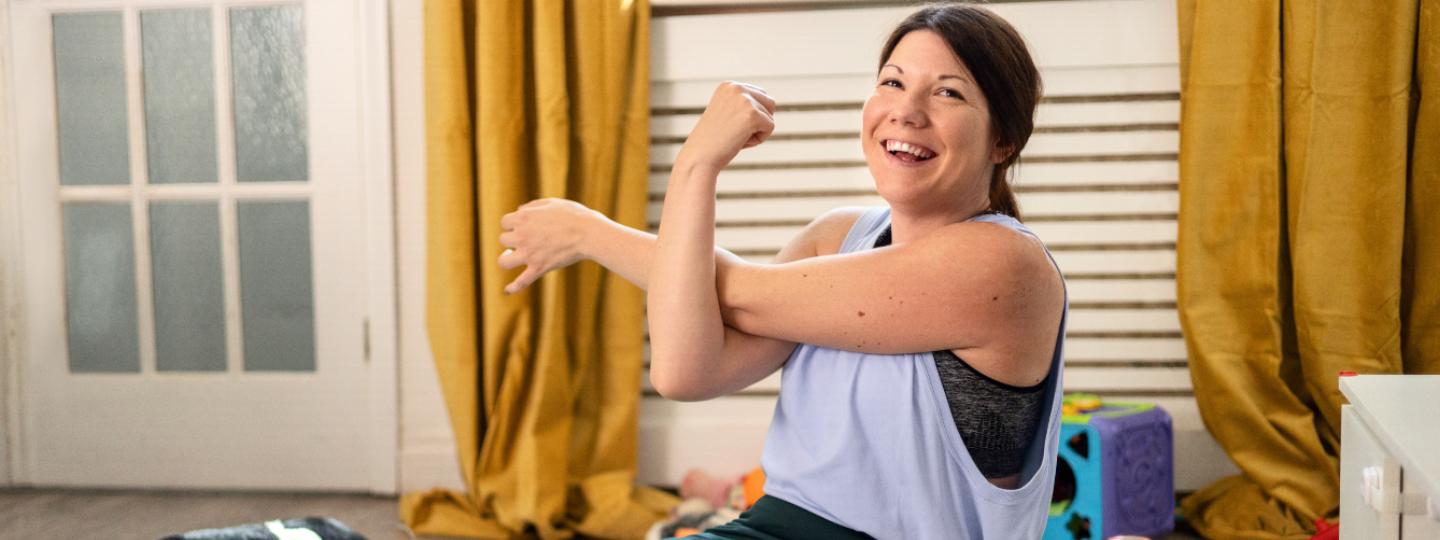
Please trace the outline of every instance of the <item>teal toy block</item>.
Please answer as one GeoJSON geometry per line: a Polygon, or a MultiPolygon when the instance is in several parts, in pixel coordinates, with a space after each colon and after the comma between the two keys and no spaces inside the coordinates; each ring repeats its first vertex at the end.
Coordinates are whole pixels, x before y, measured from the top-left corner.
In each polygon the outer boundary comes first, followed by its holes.
{"type": "Polygon", "coordinates": [[[1055,490],[1044,536],[1044,540],[1102,540],[1117,535],[1160,536],[1173,530],[1174,498],[1173,467],[1173,433],[1170,416],[1154,404],[1106,402],[1093,409],[1082,412],[1072,408],[1072,399],[1067,397],[1066,415],[1062,418],[1055,490]]]}

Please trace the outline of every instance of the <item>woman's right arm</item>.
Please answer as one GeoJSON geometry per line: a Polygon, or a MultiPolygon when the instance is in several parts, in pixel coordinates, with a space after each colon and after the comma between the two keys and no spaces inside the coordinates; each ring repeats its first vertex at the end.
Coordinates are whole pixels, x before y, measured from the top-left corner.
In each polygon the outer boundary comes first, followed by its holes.
{"type": "MultiPolygon", "coordinates": [[[[655,235],[622,225],[597,212],[572,201],[557,199],[542,199],[530,202],[502,218],[501,243],[508,248],[499,261],[502,268],[511,269],[522,266],[527,267],[506,289],[507,294],[519,292],[551,270],[562,268],[581,259],[593,260],[643,289],[648,288],[648,274],[657,239],[655,235]]],[[[727,325],[721,363],[707,372],[705,387],[675,398],[688,401],[708,399],[736,392],[766,377],[782,366],[795,347],[796,343],[746,334],[727,325]]],[[[818,218],[796,235],[776,256],[774,263],[789,262],[836,251],[840,240],[858,215],[855,209],[838,209],[818,218]]],[[[717,270],[743,262],[739,256],[717,247],[715,251],[717,270]]]]}

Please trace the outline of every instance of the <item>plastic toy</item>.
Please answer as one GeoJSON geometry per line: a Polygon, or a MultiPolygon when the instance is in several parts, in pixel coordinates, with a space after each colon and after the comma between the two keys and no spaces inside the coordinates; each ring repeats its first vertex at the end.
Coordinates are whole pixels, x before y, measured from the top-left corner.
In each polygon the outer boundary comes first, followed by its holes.
{"type": "Polygon", "coordinates": [[[1062,403],[1063,414],[1057,475],[1049,519],[1043,538],[1047,540],[1099,540],[1121,535],[1160,536],[1173,530],[1174,495],[1173,480],[1173,434],[1170,416],[1153,404],[1106,402],[1091,394],[1068,395],[1062,403]]]}

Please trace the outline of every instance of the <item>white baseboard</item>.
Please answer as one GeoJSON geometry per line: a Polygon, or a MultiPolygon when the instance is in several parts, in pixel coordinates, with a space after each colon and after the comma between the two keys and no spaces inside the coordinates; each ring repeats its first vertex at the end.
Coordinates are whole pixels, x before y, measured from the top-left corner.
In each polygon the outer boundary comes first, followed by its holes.
{"type": "Polygon", "coordinates": [[[1196,491],[1221,478],[1241,473],[1239,469],[1208,432],[1203,430],[1185,430],[1177,429],[1174,433],[1174,476],[1175,490],[1183,492],[1196,491]]]}
{"type": "Polygon", "coordinates": [[[427,444],[401,448],[399,465],[400,473],[399,483],[401,493],[427,491],[436,488],[443,488],[459,491],[465,490],[455,448],[450,445],[427,444]]]}

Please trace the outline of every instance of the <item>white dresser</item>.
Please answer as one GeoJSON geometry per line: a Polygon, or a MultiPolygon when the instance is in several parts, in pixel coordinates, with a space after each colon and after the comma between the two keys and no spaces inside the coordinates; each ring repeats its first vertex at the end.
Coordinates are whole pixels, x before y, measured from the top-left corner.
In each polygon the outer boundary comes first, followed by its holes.
{"type": "Polygon", "coordinates": [[[1342,429],[1340,515],[1341,538],[1347,540],[1440,539],[1440,375],[1364,375],[1340,378],[1339,387],[1351,404],[1342,407],[1342,429]]]}

